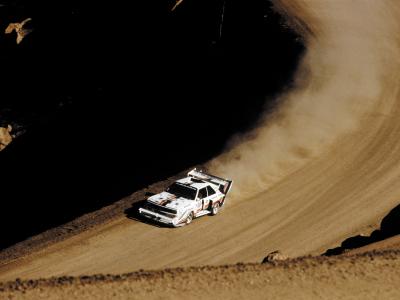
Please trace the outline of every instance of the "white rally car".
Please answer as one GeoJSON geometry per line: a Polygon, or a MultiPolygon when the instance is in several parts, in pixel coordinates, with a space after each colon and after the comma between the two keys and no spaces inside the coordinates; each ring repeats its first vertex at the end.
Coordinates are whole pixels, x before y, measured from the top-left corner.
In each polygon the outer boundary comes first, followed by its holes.
{"type": "Polygon", "coordinates": [[[152,220],[176,227],[190,224],[194,218],[209,214],[216,215],[225,202],[225,198],[232,186],[232,180],[225,179],[208,174],[192,169],[185,178],[176,181],[165,191],[149,197],[143,206],[139,209],[139,213],[143,216],[152,220]]]}

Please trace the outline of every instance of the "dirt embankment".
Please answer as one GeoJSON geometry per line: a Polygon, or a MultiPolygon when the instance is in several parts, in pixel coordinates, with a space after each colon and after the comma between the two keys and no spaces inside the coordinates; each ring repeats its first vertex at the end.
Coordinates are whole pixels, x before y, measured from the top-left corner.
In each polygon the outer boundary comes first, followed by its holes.
{"type": "Polygon", "coordinates": [[[323,257],[305,257],[289,260],[264,264],[240,264],[214,267],[210,266],[185,268],[168,269],[160,271],[142,271],[120,275],[101,275],[74,277],[62,277],[56,278],[24,281],[18,280],[0,285],[0,297],[11,299],[144,299],[174,299],[178,298],[201,299],[346,299],[398,299],[400,295],[400,290],[396,288],[400,283],[400,250],[379,252],[370,252],[353,256],[323,257]]]}
{"type": "Polygon", "coordinates": [[[323,254],[328,256],[342,254],[349,251],[354,253],[356,249],[363,248],[357,251],[363,251],[362,249],[372,250],[373,249],[382,249],[395,246],[399,244],[400,232],[400,205],[398,205],[389,212],[382,220],[379,229],[374,230],[371,234],[367,235],[356,235],[348,238],[343,241],[340,246],[328,250],[323,254]]]}

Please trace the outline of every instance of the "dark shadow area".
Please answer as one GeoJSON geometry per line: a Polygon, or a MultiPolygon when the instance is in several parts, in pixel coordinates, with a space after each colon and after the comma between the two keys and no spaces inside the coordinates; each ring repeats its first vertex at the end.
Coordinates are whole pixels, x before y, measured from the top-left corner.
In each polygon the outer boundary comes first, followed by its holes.
{"type": "Polygon", "coordinates": [[[359,235],[351,237],[342,242],[341,246],[333,249],[328,249],[323,255],[327,256],[338,255],[343,253],[349,250],[362,247],[372,243],[378,242],[396,235],[400,234],[400,205],[398,205],[387,214],[382,220],[380,225],[380,229],[372,232],[370,236],[363,236],[359,235]]]}
{"type": "Polygon", "coordinates": [[[20,45],[16,45],[14,36],[3,36],[0,43],[1,85],[0,117],[5,124],[13,124],[21,134],[0,155],[1,204],[2,208],[0,248],[4,248],[33,235],[109,204],[141,188],[208,160],[222,151],[226,143],[234,134],[247,130],[253,126],[273,96],[290,86],[293,74],[304,48],[295,34],[282,25],[283,21],[273,10],[269,1],[226,1],[224,22],[221,27],[222,0],[184,1],[174,13],[169,12],[174,1],[140,1],[133,4],[121,1],[110,2],[106,4],[92,1],[5,1],[0,10],[0,33],[8,23],[31,17],[34,30],[20,45]]]}

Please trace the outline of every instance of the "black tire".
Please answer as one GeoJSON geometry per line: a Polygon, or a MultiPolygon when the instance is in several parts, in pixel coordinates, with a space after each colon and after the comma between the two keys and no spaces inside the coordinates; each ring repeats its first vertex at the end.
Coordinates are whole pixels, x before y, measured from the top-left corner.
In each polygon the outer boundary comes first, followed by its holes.
{"type": "Polygon", "coordinates": [[[185,224],[185,225],[189,225],[193,220],[194,216],[193,212],[191,212],[186,219],[185,224]]]}
{"type": "Polygon", "coordinates": [[[213,216],[217,214],[218,214],[220,207],[220,206],[219,202],[215,203],[211,208],[211,215],[213,216]]]}

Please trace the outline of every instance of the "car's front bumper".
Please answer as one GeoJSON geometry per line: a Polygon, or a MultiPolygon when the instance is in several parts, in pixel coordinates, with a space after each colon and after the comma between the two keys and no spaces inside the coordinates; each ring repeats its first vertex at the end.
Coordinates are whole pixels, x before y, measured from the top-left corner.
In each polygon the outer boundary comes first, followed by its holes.
{"type": "Polygon", "coordinates": [[[139,208],[139,213],[143,216],[147,218],[158,222],[163,223],[168,225],[177,226],[178,220],[178,218],[177,217],[173,218],[170,218],[161,214],[142,208],[139,208]]]}

